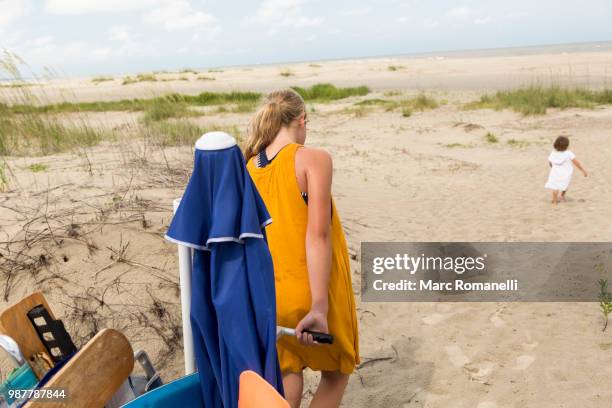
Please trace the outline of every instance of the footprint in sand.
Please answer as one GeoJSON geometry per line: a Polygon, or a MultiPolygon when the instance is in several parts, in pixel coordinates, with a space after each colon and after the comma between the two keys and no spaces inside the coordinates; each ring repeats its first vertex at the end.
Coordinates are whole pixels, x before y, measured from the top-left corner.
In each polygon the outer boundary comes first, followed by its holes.
{"type": "Polygon", "coordinates": [[[433,314],[422,318],[423,322],[428,325],[435,325],[445,320],[450,316],[448,315],[444,315],[436,313],[433,314]]]}
{"type": "Polygon", "coordinates": [[[535,358],[535,356],[529,355],[523,355],[518,357],[517,356],[515,369],[520,370],[525,370],[534,362],[535,358]]]}
{"type": "Polygon", "coordinates": [[[493,324],[496,327],[501,327],[505,325],[505,321],[499,316],[505,311],[506,306],[501,306],[503,307],[500,307],[491,315],[489,319],[493,324]]]}
{"type": "Polygon", "coordinates": [[[445,303],[440,303],[436,304],[436,310],[442,312],[452,312],[455,307],[455,306],[445,303]]]}
{"type": "Polygon", "coordinates": [[[493,369],[495,365],[492,361],[483,361],[478,363],[469,363],[464,366],[464,370],[467,375],[469,380],[485,384],[485,383],[489,383],[489,380],[493,372],[493,369]]]}
{"type": "Polygon", "coordinates": [[[477,408],[497,408],[497,404],[495,402],[489,401],[483,401],[485,402],[480,402],[477,406],[477,408]]]}
{"type": "Polygon", "coordinates": [[[533,350],[540,344],[536,341],[532,341],[534,342],[526,343],[522,343],[522,347],[527,351],[533,350]]]}
{"type": "Polygon", "coordinates": [[[495,327],[501,327],[505,325],[505,321],[496,314],[495,314],[490,317],[490,321],[492,322],[495,327]]]}
{"type": "Polygon", "coordinates": [[[462,367],[470,362],[469,358],[464,354],[460,347],[456,345],[452,345],[445,348],[445,349],[450,360],[452,364],[456,367],[462,367]]]}

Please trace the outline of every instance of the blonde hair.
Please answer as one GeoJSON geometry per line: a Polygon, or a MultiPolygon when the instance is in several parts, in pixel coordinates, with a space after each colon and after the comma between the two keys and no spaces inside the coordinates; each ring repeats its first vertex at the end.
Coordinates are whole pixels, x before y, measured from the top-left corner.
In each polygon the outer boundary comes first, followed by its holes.
{"type": "Polygon", "coordinates": [[[247,161],[258,154],[273,142],[276,136],[283,126],[287,126],[294,120],[298,118],[305,113],[305,103],[301,96],[295,91],[291,89],[283,89],[271,93],[266,96],[261,106],[252,119],[248,128],[248,135],[244,147],[244,153],[247,161]]]}

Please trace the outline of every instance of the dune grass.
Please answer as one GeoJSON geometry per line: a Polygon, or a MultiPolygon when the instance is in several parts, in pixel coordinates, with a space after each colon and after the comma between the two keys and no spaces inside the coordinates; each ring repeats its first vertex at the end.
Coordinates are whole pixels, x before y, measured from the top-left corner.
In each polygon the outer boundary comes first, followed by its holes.
{"type": "Polygon", "coordinates": [[[499,140],[494,133],[490,132],[488,132],[485,136],[486,141],[489,143],[498,143],[499,141],[499,140]]]}
{"type": "Polygon", "coordinates": [[[464,106],[465,109],[492,109],[496,110],[509,109],[524,115],[537,115],[546,114],[549,108],[565,109],[572,108],[584,108],[591,109],[599,105],[612,104],[612,89],[596,90],[592,90],[584,88],[562,88],[558,86],[547,87],[537,86],[533,86],[527,88],[503,91],[499,91],[491,95],[487,94],[482,96],[479,101],[471,102],[464,106]]]}
{"type": "MultiPolygon", "coordinates": [[[[40,99],[33,95],[29,87],[25,87],[5,95],[0,93],[0,99],[11,103],[0,103],[0,155],[52,154],[73,148],[80,148],[94,145],[105,139],[114,139],[114,133],[95,128],[89,125],[83,119],[61,120],[55,116],[27,109],[23,112],[16,112],[12,109],[16,106],[34,106],[40,99]]],[[[5,72],[16,82],[24,82],[18,66],[25,64],[18,56],[5,51],[0,60],[0,73],[5,72]]],[[[38,85],[34,80],[32,85],[38,85]]]]}
{"type": "Polygon", "coordinates": [[[280,71],[279,75],[283,77],[288,77],[293,76],[295,75],[293,71],[289,69],[284,69],[280,71]]]}
{"type": "Polygon", "coordinates": [[[367,95],[371,90],[365,86],[354,87],[338,88],[332,84],[326,83],[314,85],[308,88],[304,88],[295,86],[291,88],[299,93],[306,102],[328,102],[346,98],[352,96],[362,96],[367,95]]]}
{"type": "Polygon", "coordinates": [[[162,121],[148,123],[143,131],[145,137],[149,137],[157,144],[163,146],[175,146],[192,144],[204,133],[204,129],[201,127],[188,121],[167,121],[162,121]]]}
{"type": "Polygon", "coordinates": [[[188,121],[165,120],[148,124],[143,130],[144,137],[149,138],[155,143],[161,146],[167,147],[172,146],[178,146],[193,145],[198,138],[203,134],[210,131],[223,131],[235,136],[238,141],[242,140],[241,133],[237,126],[212,126],[203,127],[188,121]]]}
{"type": "Polygon", "coordinates": [[[44,155],[56,153],[75,147],[86,147],[98,144],[101,140],[113,138],[111,134],[94,128],[84,123],[76,123],[68,126],[61,123],[55,118],[45,115],[29,114],[27,115],[15,115],[5,116],[0,119],[0,155],[40,154],[44,155]]]}
{"type": "Polygon", "coordinates": [[[341,110],[342,113],[350,115],[356,118],[361,118],[366,116],[373,111],[372,107],[370,106],[363,106],[365,105],[360,106],[354,105],[355,106],[347,107],[341,110]]]}
{"type": "MultiPolygon", "coordinates": [[[[218,105],[228,103],[256,103],[261,99],[261,94],[254,92],[242,92],[235,91],[224,93],[204,92],[198,95],[193,95],[171,94],[164,96],[147,99],[125,99],[114,101],[80,102],[65,102],[42,105],[38,106],[21,100],[20,103],[10,106],[0,104],[0,114],[3,110],[18,114],[33,113],[51,113],[84,112],[127,111],[143,111],[152,105],[160,104],[164,104],[170,101],[198,106],[207,106],[218,105]]],[[[28,98],[27,102],[31,102],[28,98]]]]}
{"type": "Polygon", "coordinates": [[[507,144],[510,146],[515,147],[522,148],[526,147],[530,145],[530,142],[526,140],[523,140],[511,138],[512,139],[507,140],[507,144]]]}
{"type": "Polygon", "coordinates": [[[91,82],[96,84],[104,82],[112,81],[115,80],[111,77],[103,76],[98,76],[91,79],[91,82]]]}
{"type": "Polygon", "coordinates": [[[158,80],[155,74],[138,74],[135,78],[128,76],[123,79],[122,85],[127,85],[140,82],[157,82],[158,80]]]}
{"type": "Polygon", "coordinates": [[[164,98],[157,100],[153,103],[146,104],[144,109],[143,120],[146,123],[156,122],[170,118],[197,116],[201,116],[202,113],[189,109],[189,105],[185,102],[183,98],[175,97],[177,98],[164,98]]]}
{"type": "Polygon", "coordinates": [[[4,161],[0,163],[0,192],[1,192],[5,191],[8,187],[8,178],[6,170],[6,165],[4,161]]]}
{"type": "Polygon", "coordinates": [[[49,168],[49,166],[45,164],[37,163],[33,164],[32,164],[27,167],[31,172],[35,172],[35,173],[39,172],[43,172],[48,170],[49,168]]]}
{"type": "Polygon", "coordinates": [[[385,111],[392,111],[399,110],[402,112],[402,116],[406,117],[410,117],[414,111],[424,111],[434,109],[440,106],[437,100],[424,94],[420,94],[414,97],[397,100],[376,98],[372,99],[367,99],[356,103],[355,106],[379,106],[383,107],[385,111]]]}
{"type": "MultiPolygon", "coordinates": [[[[39,113],[95,112],[118,111],[144,111],[157,104],[166,105],[168,101],[196,106],[211,106],[227,104],[241,105],[240,111],[250,112],[262,97],[262,93],[247,91],[232,91],[230,92],[203,92],[197,95],[186,95],[177,93],[146,99],[142,98],[124,99],[113,101],[79,102],[63,102],[39,105],[33,104],[31,99],[21,99],[9,106],[0,102],[0,112],[10,112],[16,114],[39,113]]],[[[352,96],[361,96],[366,95],[371,91],[366,87],[338,88],[331,84],[316,84],[309,88],[292,87],[308,102],[326,102],[341,99],[352,96]]]]}

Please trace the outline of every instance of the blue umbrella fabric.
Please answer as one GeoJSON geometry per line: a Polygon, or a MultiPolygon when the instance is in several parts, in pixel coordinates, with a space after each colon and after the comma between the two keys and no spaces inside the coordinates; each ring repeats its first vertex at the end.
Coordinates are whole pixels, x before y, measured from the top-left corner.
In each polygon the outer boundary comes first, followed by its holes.
{"type": "Polygon", "coordinates": [[[283,395],[282,380],[276,349],[276,311],[273,266],[265,235],[265,226],[272,221],[246,169],[244,158],[233,137],[221,132],[212,132],[204,135],[196,143],[194,169],[178,208],[166,235],[167,240],[193,248],[192,293],[190,318],[192,325],[196,363],[199,373],[205,408],[237,407],[239,374],[245,370],[252,370],[258,373],[283,395]]]}

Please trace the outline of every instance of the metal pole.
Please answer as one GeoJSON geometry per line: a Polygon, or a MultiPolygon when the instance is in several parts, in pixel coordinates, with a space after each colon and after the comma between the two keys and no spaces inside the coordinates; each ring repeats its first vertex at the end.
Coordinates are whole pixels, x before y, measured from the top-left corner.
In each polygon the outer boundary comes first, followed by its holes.
{"type": "MultiPolygon", "coordinates": [[[[195,363],[193,339],[190,317],[191,289],[192,252],[190,247],[178,244],[179,273],[181,302],[184,351],[185,372],[186,376],[195,372],[195,363]]],[[[177,210],[180,203],[180,199],[173,200],[174,212],[177,210]]]]}

